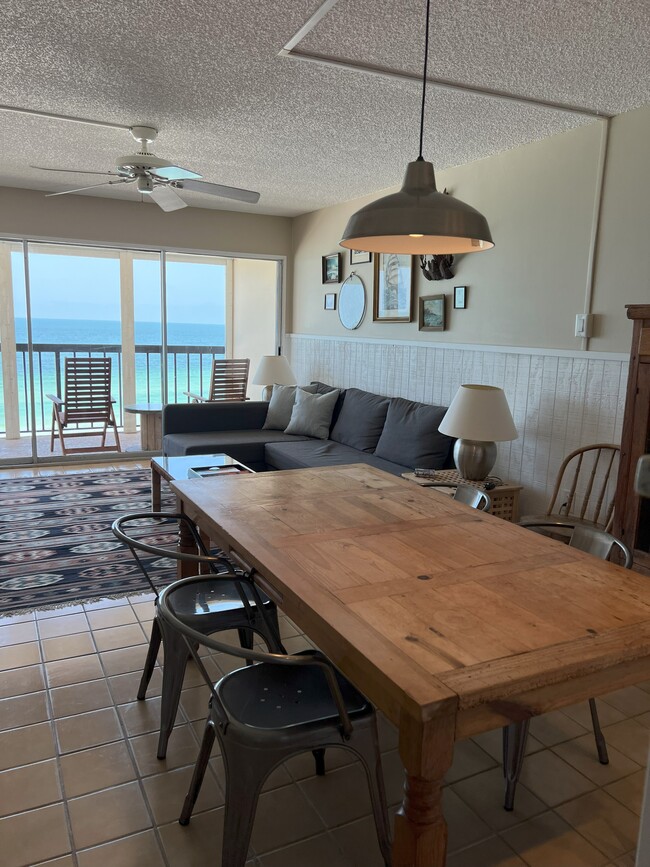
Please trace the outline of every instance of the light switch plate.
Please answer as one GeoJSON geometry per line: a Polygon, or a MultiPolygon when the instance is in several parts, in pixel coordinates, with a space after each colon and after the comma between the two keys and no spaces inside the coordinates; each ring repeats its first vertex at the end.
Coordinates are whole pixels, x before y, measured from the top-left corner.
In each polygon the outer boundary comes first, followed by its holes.
{"type": "Polygon", "coordinates": [[[636,469],[635,482],[635,492],[640,496],[650,498],[650,454],[646,454],[639,459],[636,469]]]}
{"type": "Polygon", "coordinates": [[[591,337],[592,332],[593,314],[586,314],[577,314],[575,322],[575,337],[586,338],[591,337]]]}

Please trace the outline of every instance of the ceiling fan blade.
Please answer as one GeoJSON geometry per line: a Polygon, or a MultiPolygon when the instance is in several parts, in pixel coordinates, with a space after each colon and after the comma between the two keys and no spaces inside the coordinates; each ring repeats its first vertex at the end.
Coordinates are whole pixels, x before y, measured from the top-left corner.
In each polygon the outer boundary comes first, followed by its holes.
{"type": "Polygon", "coordinates": [[[244,189],[201,181],[193,180],[181,180],[173,184],[176,188],[189,190],[255,204],[259,201],[260,193],[244,189]]]}
{"type": "Polygon", "coordinates": [[[154,190],[148,195],[163,211],[168,212],[187,207],[187,205],[179,195],[168,185],[154,186],[154,190]]]}
{"type": "Polygon", "coordinates": [[[154,167],[154,173],[158,176],[166,180],[200,179],[202,175],[181,167],[173,165],[154,167]]]}
{"type": "Polygon", "coordinates": [[[103,186],[124,183],[131,183],[135,181],[135,179],[119,179],[86,186],[81,188],[77,188],[54,193],[46,194],[46,197],[52,197],[64,195],[83,191],[103,186]]]}
{"type": "Polygon", "coordinates": [[[33,166],[30,165],[30,168],[40,170],[47,171],[68,173],[113,176],[117,174],[113,172],[100,172],[71,169],[67,169],[51,167],[33,166]]]}

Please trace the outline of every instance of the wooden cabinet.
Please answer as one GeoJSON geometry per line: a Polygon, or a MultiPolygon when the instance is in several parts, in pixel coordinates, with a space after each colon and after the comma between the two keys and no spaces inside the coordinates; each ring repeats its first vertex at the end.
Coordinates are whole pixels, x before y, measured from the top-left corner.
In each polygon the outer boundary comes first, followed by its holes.
{"type": "Polygon", "coordinates": [[[634,479],[637,462],[640,456],[650,452],[650,305],[627,305],[627,317],[633,321],[633,334],[621,447],[621,455],[615,502],[614,534],[634,550],[635,567],[650,574],[650,499],[640,498],[634,491],[634,479]]]}

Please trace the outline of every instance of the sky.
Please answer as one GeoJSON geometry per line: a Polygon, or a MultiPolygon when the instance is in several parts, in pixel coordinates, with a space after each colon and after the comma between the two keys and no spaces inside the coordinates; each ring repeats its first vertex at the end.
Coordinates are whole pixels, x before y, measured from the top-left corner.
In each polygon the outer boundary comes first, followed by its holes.
{"type": "MultiPolygon", "coordinates": [[[[119,259],[29,253],[31,309],[33,318],[99,320],[120,320],[119,259]]],[[[167,314],[169,322],[182,323],[222,324],[225,320],[225,265],[187,262],[169,262],[167,266],[167,314]]],[[[134,267],[135,320],[144,322],[160,321],[160,267],[157,261],[135,259],[134,267]]],[[[23,258],[21,253],[12,253],[12,272],[14,287],[15,317],[26,317],[23,258]]]]}

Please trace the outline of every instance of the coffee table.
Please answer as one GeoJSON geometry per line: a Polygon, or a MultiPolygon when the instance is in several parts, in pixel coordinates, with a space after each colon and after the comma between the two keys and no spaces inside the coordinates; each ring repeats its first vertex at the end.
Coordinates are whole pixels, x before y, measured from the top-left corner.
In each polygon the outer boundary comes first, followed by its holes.
{"type": "Polygon", "coordinates": [[[224,475],[231,475],[236,469],[241,473],[255,473],[250,468],[224,453],[216,454],[200,454],[176,457],[158,456],[151,459],[151,497],[152,511],[156,512],[161,510],[161,483],[163,479],[167,482],[197,477],[196,470],[207,468],[217,470],[222,470],[224,475]]]}

